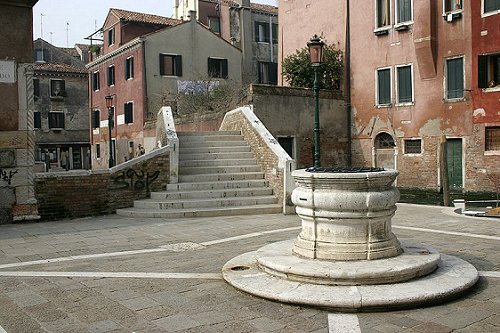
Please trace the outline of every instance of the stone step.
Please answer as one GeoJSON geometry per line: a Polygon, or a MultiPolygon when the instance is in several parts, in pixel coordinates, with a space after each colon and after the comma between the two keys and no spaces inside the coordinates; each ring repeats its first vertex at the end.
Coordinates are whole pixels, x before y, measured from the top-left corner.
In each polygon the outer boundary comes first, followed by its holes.
{"type": "Polygon", "coordinates": [[[204,174],[199,174],[187,175],[179,174],[179,183],[187,183],[210,182],[219,182],[230,181],[247,180],[264,179],[264,173],[260,171],[258,172],[236,173],[226,173],[204,174]]]}
{"type": "Polygon", "coordinates": [[[245,206],[252,206],[256,205],[277,203],[277,198],[273,196],[269,195],[267,196],[237,197],[233,198],[201,198],[191,199],[169,200],[164,200],[146,199],[134,201],[134,207],[141,209],[165,210],[176,209],[190,209],[224,207],[245,206]]]}
{"type": "Polygon", "coordinates": [[[250,146],[246,145],[241,145],[237,146],[231,145],[232,146],[220,147],[203,147],[199,146],[191,147],[184,147],[178,152],[181,159],[184,155],[199,154],[211,154],[230,153],[247,152],[251,152],[250,146]]]}
{"type": "Polygon", "coordinates": [[[204,147],[208,148],[213,147],[235,147],[242,146],[246,147],[248,146],[245,141],[241,140],[242,141],[216,141],[202,140],[194,142],[187,142],[179,140],[179,146],[181,150],[187,148],[191,148],[204,147]]]}
{"type": "Polygon", "coordinates": [[[179,137],[179,142],[182,143],[191,143],[203,141],[210,142],[238,142],[243,141],[244,143],[244,139],[242,135],[238,134],[239,135],[223,135],[197,136],[193,136],[179,137]]]}
{"type": "Polygon", "coordinates": [[[177,136],[180,137],[187,137],[206,136],[210,136],[231,135],[241,135],[241,131],[198,131],[194,132],[177,132],[177,136]]]}
{"type": "Polygon", "coordinates": [[[204,217],[229,216],[261,214],[280,214],[283,208],[277,204],[271,204],[267,205],[262,205],[218,208],[200,208],[193,210],[186,209],[182,210],[146,210],[134,208],[117,209],[117,214],[121,216],[141,218],[164,218],[168,219],[179,218],[204,217]]]}
{"type": "Polygon", "coordinates": [[[261,167],[258,165],[241,165],[239,166],[225,166],[219,167],[215,166],[199,167],[185,167],[179,168],[179,175],[199,175],[207,174],[230,173],[240,173],[253,172],[257,172],[261,171],[261,167]]]}
{"type": "MultiPolygon", "coordinates": [[[[228,189],[265,187],[268,186],[268,181],[262,178],[263,179],[252,179],[244,180],[246,179],[238,180],[214,181],[200,182],[190,183],[182,182],[174,184],[166,184],[166,191],[191,191],[195,190],[202,191],[228,189]]],[[[159,193],[165,193],[164,191],[159,193]]]]}
{"type": "Polygon", "coordinates": [[[260,187],[258,188],[246,188],[224,189],[201,190],[183,191],[151,192],[151,200],[179,200],[202,199],[232,198],[234,198],[261,196],[269,196],[273,194],[273,190],[268,187],[260,187]]]}
{"type": "Polygon", "coordinates": [[[181,160],[179,163],[179,167],[182,168],[181,173],[185,168],[198,167],[214,167],[237,166],[243,166],[258,165],[254,157],[250,159],[223,159],[201,160],[181,160]]]}
{"type": "Polygon", "coordinates": [[[253,153],[249,152],[231,152],[211,153],[208,152],[204,153],[190,153],[186,154],[186,153],[179,154],[179,161],[204,160],[213,160],[236,159],[249,159],[254,158],[253,153]]]}

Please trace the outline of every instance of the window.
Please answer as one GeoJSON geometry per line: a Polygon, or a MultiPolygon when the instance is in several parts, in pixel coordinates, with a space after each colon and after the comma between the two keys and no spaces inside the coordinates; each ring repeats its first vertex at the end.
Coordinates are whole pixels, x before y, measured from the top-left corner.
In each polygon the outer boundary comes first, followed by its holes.
{"type": "Polygon", "coordinates": [[[269,23],[255,21],[255,41],[258,42],[262,42],[269,43],[269,23]]]}
{"type": "Polygon", "coordinates": [[[278,24],[274,23],[272,25],[272,38],[273,44],[277,44],[278,42],[278,24]]]}
{"type": "Polygon", "coordinates": [[[50,96],[53,97],[62,97],[66,96],[65,85],[65,81],[63,80],[50,80],[50,96]]]}
{"type": "Polygon", "coordinates": [[[390,6],[390,1],[388,0],[376,0],[376,27],[379,28],[390,26],[391,22],[390,15],[391,17],[390,6]]]}
{"type": "Polygon", "coordinates": [[[276,85],[277,83],[277,63],[267,62],[260,62],[258,63],[259,69],[258,75],[259,77],[259,83],[264,84],[271,84],[276,85]]]}
{"type": "Polygon", "coordinates": [[[133,103],[131,102],[129,102],[124,104],[124,112],[125,124],[133,123],[133,103]]]}
{"type": "Polygon", "coordinates": [[[108,46],[113,45],[115,42],[115,30],[114,28],[110,28],[112,29],[108,30],[108,46]]]}
{"type": "Polygon", "coordinates": [[[422,150],[421,149],[421,139],[407,139],[409,140],[404,140],[404,153],[407,154],[421,154],[422,150]]]}
{"type": "Polygon", "coordinates": [[[36,97],[40,97],[40,83],[39,79],[35,79],[37,78],[33,79],[33,83],[34,95],[36,97]]]}
{"type": "Polygon", "coordinates": [[[99,159],[101,157],[101,153],[100,144],[96,144],[95,149],[95,155],[96,159],[99,159]]]}
{"type": "Polygon", "coordinates": [[[218,78],[227,79],[228,77],[228,64],[227,59],[217,58],[208,58],[208,73],[209,77],[214,78],[218,78]]]}
{"type": "Polygon", "coordinates": [[[160,54],[160,75],[167,76],[182,76],[182,56],[180,55],[160,54]]]}
{"type": "Polygon", "coordinates": [[[445,77],[446,83],[446,99],[460,99],[464,98],[464,76],[463,61],[463,57],[446,59],[445,77]]]}
{"type": "Polygon", "coordinates": [[[125,81],[134,77],[134,61],[133,57],[130,57],[125,60],[125,81]]]}
{"type": "Polygon", "coordinates": [[[485,151],[500,151],[500,127],[486,127],[485,130],[485,151]]]}
{"type": "Polygon", "coordinates": [[[487,14],[489,15],[496,14],[500,13],[500,0],[483,0],[482,6],[483,8],[483,14],[487,14]]]}
{"type": "Polygon", "coordinates": [[[46,49],[36,49],[35,52],[35,62],[39,63],[43,63],[48,61],[48,50],[46,49]]]}
{"type": "Polygon", "coordinates": [[[52,129],[64,129],[64,112],[49,112],[49,128],[52,129]]]}
{"type": "Polygon", "coordinates": [[[412,65],[405,65],[396,67],[397,73],[397,103],[413,103],[412,70],[412,65]]]}
{"type": "Polygon", "coordinates": [[[107,85],[110,86],[114,85],[115,83],[115,67],[116,66],[112,65],[107,68],[107,85]]]}
{"type": "Polygon", "coordinates": [[[443,0],[443,9],[444,13],[447,13],[460,10],[462,9],[462,0],[443,0]]]}
{"type": "Polygon", "coordinates": [[[391,68],[383,68],[377,70],[377,106],[387,106],[391,104],[391,68]]]}
{"type": "Polygon", "coordinates": [[[397,18],[397,22],[398,24],[407,22],[412,21],[412,0],[398,0],[396,1],[397,7],[397,12],[396,10],[397,18]]]}
{"type": "Polygon", "coordinates": [[[92,75],[92,87],[93,91],[98,91],[100,88],[100,77],[99,72],[94,72],[92,75]]]}
{"type": "Polygon", "coordinates": [[[495,54],[478,56],[478,88],[489,88],[500,87],[500,53],[495,54]]]}
{"type": "Polygon", "coordinates": [[[96,110],[92,112],[92,128],[99,128],[100,126],[100,111],[98,110],[96,110]]]}
{"type": "Polygon", "coordinates": [[[214,33],[220,34],[220,19],[216,17],[209,17],[208,20],[208,24],[211,29],[214,33]]]}
{"type": "Polygon", "coordinates": [[[294,138],[292,137],[278,137],[277,140],[280,145],[288,154],[291,158],[294,158],[294,138]]]}
{"type": "Polygon", "coordinates": [[[34,114],[34,128],[36,129],[40,129],[41,127],[41,112],[35,111],[34,114]]]}

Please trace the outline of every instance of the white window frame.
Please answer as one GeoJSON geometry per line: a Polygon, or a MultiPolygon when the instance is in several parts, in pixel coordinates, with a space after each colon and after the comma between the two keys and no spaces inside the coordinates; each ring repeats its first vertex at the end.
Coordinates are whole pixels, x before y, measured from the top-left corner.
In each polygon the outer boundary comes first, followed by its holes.
{"type": "Polygon", "coordinates": [[[403,154],[406,156],[419,156],[423,155],[424,151],[423,140],[420,138],[417,137],[413,138],[404,138],[403,141],[403,154]],[[406,150],[406,142],[408,141],[420,141],[420,153],[407,153],[406,150]]]}
{"type": "Polygon", "coordinates": [[[486,13],[484,11],[484,0],[481,0],[481,17],[486,17],[494,15],[500,14],[500,9],[498,10],[486,13]]]}
{"type": "Polygon", "coordinates": [[[100,72],[99,70],[92,72],[92,79],[91,86],[92,91],[96,92],[100,90],[100,84],[101,86],[100,77],[100,72]],[[97,75],[97,89],[94,89],[94,76],[97,75]]]}
{"type": "MultiPolygon", "coordinates": [[[[134,57],[133,56],[127,57],[125,61],[125,69],[127,70],[127,74],[129,70],[128,65],[128,63],[131,59],[131,65],[132,63],[130,74],[131,75],[127,78],[126,79],[127,81],[130,80],[134,79],[134,57]]],[[[116,77],[116,72],[115,75],[116,77]]]]}
{"type": "Polygon", "coordinates": [[[391,107],[393,103],[393,70],[391,66],[387,66],[385,67],[381,67],[376,69],[375,72],[375,99],[377,108],[380,108],[391,107]],[[385,69],[389,69],[390,75],[390,103],[386,104],[380,104],[378,97],[379,96],[378,91],[379,87],[378,86],[378,72],[381,70],[387,70],[385,69]]]}
{"type": "Polygon", "coordinates": [[[413,10],[414,10],[413,0],[410,0],[410,6],[411,18],[409,21],[399,22],[398,24],[398,0],[395,1],[394,20],[394,27],[397,28],[403,26],[408,26],[413,24],[414,22],[414,14],[413,10]]]}
{"type": "Polygon", "coordinates": [[[447,1],[451,1],[449,0],[442,0],[442,13],[443,17],[447,16],[449,14],[459,13],[463,12],[463,0],[460,0],[460,4],[461,8],[459,9],[455,9],[448,11],[445,10],[446,4],[447,1]]]}
{"type": "Polygon", "coordinates": [[[377,5],[378,0],[374,0],[375,15],[374,20],[374,32],[383,31],[391,29],[392,25],[393,25],[392,18],[393,9],[392,2],[391,0],[386,0],[389,4],[389,11],[390,9],[389,18],[389,24],[385,26],[378,27],[378,9],[379,9],[377,5]]]}
{"type": "Polygon", "coordinates": [[[395,87],[395,93],[396,97],[395,102],[395,106],[409,106],[414,105],[415,101],[415,95],[414,91],[415,87],[414,81],[414,70],[413,63],[406,63],[408,64],[403,64],[395,65],[394,75],[395,87]],[[408,67],[406,66],[410,66],[411,77],[412,89],[412,95],[411,102],[404,102],[400,103],[399,101],[398,84],[397,69],[400,67],[408,67]]]}
{"type": "Polygon", "coordinates": [[[446,102],[461,102],[466,100],[465,95],[466,76],[465,67],[465,55],[460,55],[456,56],[448,57],[444,59],[443,78],[443,90],[444,94],[443,99],[446,102]],[[462,69],[463,73],[463,84],[464,92],[463,97],[455,98],[447,98],[447,79],[448,81],[447,64],[448,60],[459,59],[457,58],[461,58],[463,59],[462,63],[463,63],[462,69]]]}

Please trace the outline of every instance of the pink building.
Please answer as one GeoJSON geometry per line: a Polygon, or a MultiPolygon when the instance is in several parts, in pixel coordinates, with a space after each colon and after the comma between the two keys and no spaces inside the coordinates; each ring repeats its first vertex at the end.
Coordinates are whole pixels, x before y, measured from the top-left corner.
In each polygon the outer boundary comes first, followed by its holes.
{"type": "MultiPolygon", "coordinates": [[[[489,67],[487,75],[495,75],[498,65],[496,53],[500,50],[498,1],[426,0],[350,0],[350,53],[345,56],[350,58],[351,107],[351,157],[353,165],[367,165],[399,169],[398,183],[399,187],[439,190],[442,185],[440,172],[447,169],[450,189],[460,191],[493,191],[499,185],[492,175],[500,173],[500,151],[498,140],[498,129],[500,125],[499,93],[496,87],[478,88],[478,69],[486,61],[489,67]]],[[[279,60],[305,46],[311,35],[322,34],[329,44],[335,44],[345,51],[346,39],[346,1],[334,0],[280,0],[279,5],[280,29],[279,60]]]]}

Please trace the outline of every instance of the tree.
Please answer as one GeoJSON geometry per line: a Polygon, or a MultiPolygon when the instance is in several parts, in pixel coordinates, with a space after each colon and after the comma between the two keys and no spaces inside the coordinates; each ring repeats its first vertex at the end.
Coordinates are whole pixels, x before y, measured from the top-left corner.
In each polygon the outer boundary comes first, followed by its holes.
{"type": "MultiPolygon", "coordinates": [[[[299,87],[312,88],[314,80],[314,72],[310,62],[308,47],[303,48],[298,50],[295,53],[288,56],[282,61],[282,72],[289,85],[293,87],[299,87]]],[[[319,80],[321,89],[339,90],[343,72],[343,67],[342,52],[331,45],[325,44],[323,48],[323,62],[320,68],[319,80]]]]}

